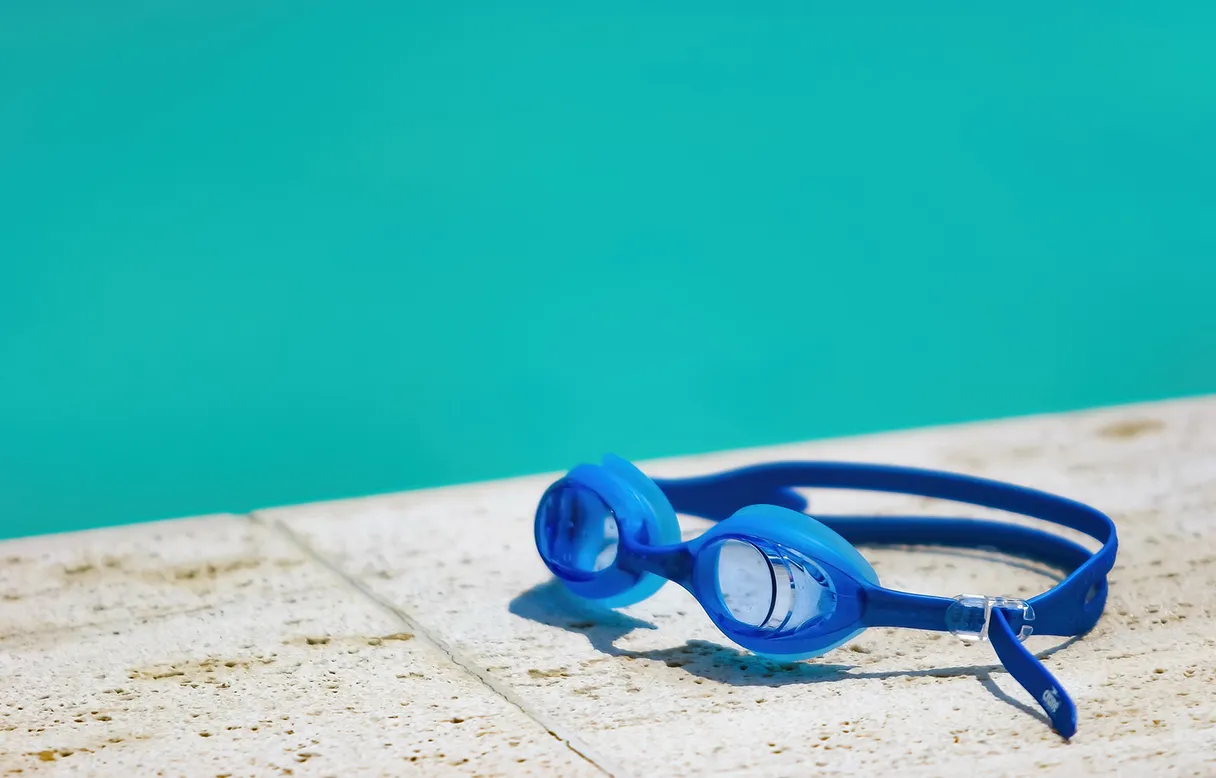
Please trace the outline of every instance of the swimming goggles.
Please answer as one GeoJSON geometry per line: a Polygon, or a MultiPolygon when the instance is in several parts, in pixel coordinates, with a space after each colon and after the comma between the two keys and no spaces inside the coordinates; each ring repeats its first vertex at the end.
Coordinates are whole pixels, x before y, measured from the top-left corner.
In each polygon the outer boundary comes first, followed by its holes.
{"type": "Polygon", "coordinates": [[[947,631],[968,642],[989,642],[1005,668],[1041,705],[1055,730],[1067,739],[1076,732],[1076,706],[1054,677],[1022,643],[1030,634],[1070,636],[1085,634],[1097,623],[1107,599],[1107,577],[1117,553],[1116,528],[1108,516],[1082,503],[1023,487],[959,474],[893,466],[827,462],[772,463],[687,479],[650,479],[626,460],[609,454],[599,465],[580,464],[549,487],[539,502],[534,526],[537,549],[547,568],[575,594],[613,608],[640,602],[671,580],[691,592],[726,638],[757,654],[784,661],[820,656],[852,639],[871,626],[947,631]],[[1018,555],[1071,571],[1057,586],[1029,600],[986,595],[932,596],[887,589],[853,544],[978,547],[1018,555]],[[1071,540],[1033,528],[990,520],[883,516],[806,516],[807,500],[793,489],[801,487],[880,491],[957,501],[1037,518],[1075,529],[1103,543],[1095,554],[1071,540]],[[703,517],[720,523],[697,537],[682,543],[676,513],[703,517]]]}

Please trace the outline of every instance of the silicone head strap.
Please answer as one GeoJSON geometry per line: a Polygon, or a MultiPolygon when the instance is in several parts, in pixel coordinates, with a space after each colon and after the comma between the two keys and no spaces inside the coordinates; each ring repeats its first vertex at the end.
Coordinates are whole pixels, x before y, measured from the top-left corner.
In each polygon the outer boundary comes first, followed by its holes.
{"type": "Polygon", "coordinates": [[[873,544],[924,544],[992,548],[1049,562],[1070,570],[1063,582],[1027,602],[980,597],[978,606],[965,604],[965,598],[947,598],[881,589],[872,590],[866,612],[867,625],[959,631],[959,620],[973,620],[975,607],[981,608],[979,637],[989,640],[1007,670],[1041,705],[1057,731],[1069,738],[1076,730],[1076,706],[1040,661],[1020,643],[1031,632],[1056,635],[1080,635],[1092,628],[1103,611],[1107,590],[1106,577],[1115,562],[1118,543],[1114,523],[1102,512],[1072,500],[1015,485],[953,473],[892,466],[826,462],[790,462],[749,467],[710,476],[676,480],[655,480],[678,512],[721,520],[725,507],[776,498],[788,504],[803,499],[791,490],[797,487],[857,489],[901,493],[963,502],[1026,515],[1078,530],[1103,543],[1094,554],[1070,540],[1032,528],[999,522],[949,518],[828,516],[817,517],[847,542],[873,544]]]}

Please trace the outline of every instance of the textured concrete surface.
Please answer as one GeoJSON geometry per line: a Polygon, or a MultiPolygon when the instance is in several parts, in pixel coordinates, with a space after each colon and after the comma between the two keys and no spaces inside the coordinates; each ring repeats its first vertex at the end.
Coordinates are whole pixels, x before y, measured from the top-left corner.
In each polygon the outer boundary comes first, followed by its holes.
{"type": "MultiPolygon", "coordinates": [[[[1070,743],[1059,738],[985,645],[966,647],[946,635],[875,629],[818,660],[787,666],[759,660],[727,644],[689,596],[674,586],[619,614],[603,614],[571,602],[551,583],[531,544],[531,514],[546,476],[263,511],[250,518],[216,517],[0,543],[0,774],[275,775],[607,774],[625,776],[720,774],[791,776],[898,772],[911,776],[1089,774],[1216,776],[1216,397],[700,456],[648,464],[656,475],[691,474],[776,458],[834,458],[942,467],[1015,481],[1094,503],[1116,518],[1122,543],[1105,617],[1080,641],[1032,637],[1030,643],[1079,703],[1079,733],[1070,743]]],[[[1051,585],[1055,571],[992,554],[926,549],[866,551],[886,585],[948,595],[965,592],[1031,595],[1051,585]]],[[[979,516],[996,514],[922,499],[813,491],[813,509],[979,516]]]]}

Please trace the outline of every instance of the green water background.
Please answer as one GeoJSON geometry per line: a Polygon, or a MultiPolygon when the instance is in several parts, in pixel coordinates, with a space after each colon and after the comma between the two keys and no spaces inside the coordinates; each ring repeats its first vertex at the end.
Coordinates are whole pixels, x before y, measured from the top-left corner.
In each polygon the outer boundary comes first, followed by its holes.
{"type": "Polygon", "coordinates": [[[608,450],[637,458],[1216,391],[1216,3],[906,4],[467,2],[7,2],[0,6],[0,535],[10,536],[338,497],[557,469],[608,450]]]}

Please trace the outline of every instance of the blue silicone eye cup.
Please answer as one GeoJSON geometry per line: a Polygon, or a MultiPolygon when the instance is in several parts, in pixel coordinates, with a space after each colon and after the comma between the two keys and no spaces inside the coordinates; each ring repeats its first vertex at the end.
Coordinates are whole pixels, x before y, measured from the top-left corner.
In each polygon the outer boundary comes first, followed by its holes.
{"type": "Polygon", "coordinates": [[[549,487],[541,498],[533,525],[537,548],[546,566],[573,594],[615,609],[642,601],[671,580],[692,594],[725,637],[756,654],[786,661],[819,656],[847,642],[872,625],[952,632],[965,641],[989,642],[1009,672],[1042,706],[1057,731],[1069,738],[1076,730],[1076,707],[1044,665],[1021,644],[1029,634],[1080,635],[1092,628],[1102,613],[1118,544],[1114,524],[1105,514],[1075,501],[1011,484],[938,471],[867,464],[823,462],[772,463],[689,479],[652,480],[626,460],[609,454],[597,465],[579,465],[549,487]],[[930,596],[887,589],[856,547],[857,543],[997,548],[1071,571],[1060,584],[1031,600],[986,595],[930,596]],[[1096,553],[1062,537],[1016,524],[982,520],[904,516],[809,516],[794,509],[807,505],[793,488],[867,489],[959,501],[1047,520],[1085,533],[1103,544],[1096,553]],[[694,539],[682,543],[676,511],[715,520],[717,525],[694,539]]]}
{"type": "Polygon", "coordinates": [[[763,656],[784,661],[812,658],[836,648],[862,632],[860,606],[866,588],[879,585],[877,574],[860,553],[834,531],[806,515],[776,506],[758,505],[744,508],[688,544],[694,560],[691,590],[718,628],[735,643],[763,656]],[[769,591],[756,593],[749,599],[767,613],[763,620],[740,618],[728,602],[723,580],[730,575],[732,566],[760,568],[757,577],[769,583],[769,591]],[[720,549],[726,542],[734,553],[732,560],[724,560],[720,549]]]}
{"type": "Polygon", "coordinates": [[[601,516],[582,523],[572,519],[563,499],[570,491],[593,495],[579,500],[601,500],[617,526],[618,543],[627,537],[632,544],[659,546],[679,544],[681,537],[676,513],[665,495],[653,482],[626,460],[608,454],[599,467],[584,465],[576,468],[549,488],[540,501],[534,531],[537,546],[550,570],[575,594],[610,608],[626,607],[646,599],[656,593],[666,581],[663,577],[644,570],[615,565],[603,570],[590,570],[585,560],[601,554],[604,523],[601,516]],[[579,544],[563,548],[555,546],[555,530],[563,526],[571,529],[567,536],[578,536],[579,544]]]}

